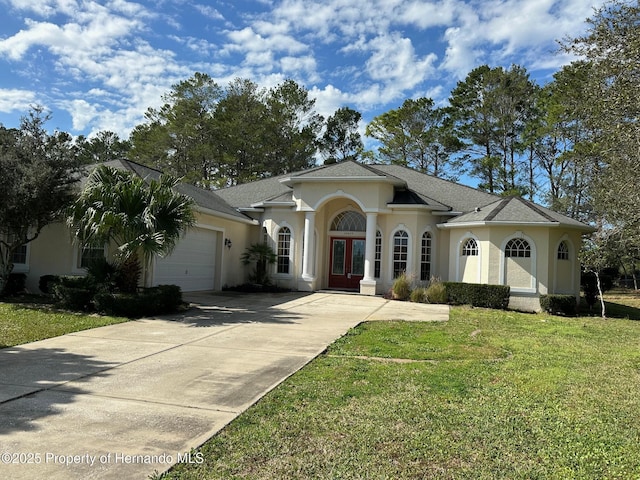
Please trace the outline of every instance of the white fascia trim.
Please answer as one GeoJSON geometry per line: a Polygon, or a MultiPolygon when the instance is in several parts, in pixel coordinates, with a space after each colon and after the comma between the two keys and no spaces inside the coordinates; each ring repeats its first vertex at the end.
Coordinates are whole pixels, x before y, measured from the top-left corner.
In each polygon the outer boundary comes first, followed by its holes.
{"type": "Polygon", "coordinates": [[[488,226],[520,226],[543,227],[559,227],[562,225],[558,222],[526,222],[504,221],[479,221],[477,222],[446,223],[437,224],[438,228],[450,229],[457,228],[481,227],[488,226]]]}
{"type": "Polygon", "coordinates": [[[288,201],[284,202],[285,201],[281,202],[263,202],[261,206],[266,207],[296,207],[296,203],[292,201],[288,201]]]}
{"type": "Polygon", "coordinates": [[[442,211],[442,209],[447,207],[440,207],[421,204],[397,204],[387,203],[386,205],[388,209],[395,210],[417,210],[438,211],[442,211]]]}
{"type": "Polygon", "coordinates": [[[197,207],[194,209],[198,212],[238,222],[253,225],[260,225],[256,220],[247,218],[247,219],[216,211],[203,207],[197,207]]]}

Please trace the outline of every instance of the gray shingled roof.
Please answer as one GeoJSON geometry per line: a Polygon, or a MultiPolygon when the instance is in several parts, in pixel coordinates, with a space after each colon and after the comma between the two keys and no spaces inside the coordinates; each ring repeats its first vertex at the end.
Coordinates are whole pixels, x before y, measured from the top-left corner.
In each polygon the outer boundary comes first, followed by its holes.
{"type": "Polygon", "coordinates": [[[429,175],[398,165],[373,165],[372,168],[401,179],[406,182],[407,187],[423,197],[428,203],[444,205],[456,212],[468,212],[496,201],[500,197],[463,185],[429,175]]]}
{"type": "Polygon", "coordinates": [[[281,183],[280,180],[290,175],[282,175],[222,189],[216,190],[217,195],[233,207],[236,208],[247,208],[254,204],[274,198],[278,197],[284,194],[291,192],[291,188],[281,183]]]}
{"type": "Polygon", "coordinates": [[[352,161],[346,161],[338,163],[322,166],[308,170],[292,173],[289,177],[296,178],[333,177],[387,177],[389,176],[368,166],[352,161]]]}
{"type": "MultiPolygon", "coordinates": [[[[428,205],[437,209],[462,213],[457,217],[450,219],[447,223],[454,225],[459,223],[478,222],[554,223],[581,228],[589,228],[582,223],[518,197],[510,197],[504,198],[472,188],[397,165],[365,165],[350,161],[335,164],[319,166],[310,169],[251,182],[210,192],[188,185],[182,185],[183,192],[193,196],[198,204],[207,208],[247,218],[235,210],[241,208],[249,208],[253,205],[270,201],[280,202],[292,200],[292,188],[282,181],[289,179],[294,183],[297,179],[332,178],[355,178],[362,177],[388,179],[400,186],[390,204],[405,204],[428,205]],[[403,185],[408,190],[402,191],[403,185]]],[[[143,176],[161,173],[136,164],[131,164],[131,168],[138,169],[137,173],[143,176]]]]}
{"type": "Polygon", "coordinates": [[[452,225],[464,223],[503,222],[532,223],[547,224],[552,223],[580,228],[590,228],[580,222],[516,196],[506,197],[473,211],[449,220],[447,223],[452,225]]]}
{"type": "MultiPolygon", "coordinates": [[[[192,198],[197,206],[243,220],[251,220],[249,217],[238,211],[221,198],[214,191],[206,190],[189,184],[181,183],[176,187],[177,191],[192,198]]],[[[124,159],[106,162],[104,164],[112,167],[130,171],[143,178],[158,180],[163,172],[124,159]]]]}

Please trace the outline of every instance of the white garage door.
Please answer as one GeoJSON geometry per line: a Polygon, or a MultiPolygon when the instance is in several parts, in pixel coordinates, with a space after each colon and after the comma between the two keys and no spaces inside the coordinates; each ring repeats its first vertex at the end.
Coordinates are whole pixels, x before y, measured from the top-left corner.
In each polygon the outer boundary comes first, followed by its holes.
{"type": "Polygon", "coordinates": [[[185,237],[180,240],[171,255],[165,258],[157,258],[154,276],[154,284],[172,284],[180,286],[183,291],[195,291],[210,290],[214,289],[215,262],[217,239],[217,232],[198,228],[192,228],[187,233],[185,237]]]}

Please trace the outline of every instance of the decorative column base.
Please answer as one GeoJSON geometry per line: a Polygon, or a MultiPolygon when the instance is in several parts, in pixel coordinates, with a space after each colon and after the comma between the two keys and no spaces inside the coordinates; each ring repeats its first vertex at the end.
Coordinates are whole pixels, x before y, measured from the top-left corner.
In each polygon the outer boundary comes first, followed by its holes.
{"type": "Polygon", "coordinates": [[[364,295],[375,296],[376,294],[376,284],[377,284],[376,280],[360,280],[360,294],[364,295]]]}
{"type": "Polygon", "coordinates": [[[316,280],[315,276],[302,275],[298,280],[297,290],[302,291],[311,292],[316,290],[316,280]]]}

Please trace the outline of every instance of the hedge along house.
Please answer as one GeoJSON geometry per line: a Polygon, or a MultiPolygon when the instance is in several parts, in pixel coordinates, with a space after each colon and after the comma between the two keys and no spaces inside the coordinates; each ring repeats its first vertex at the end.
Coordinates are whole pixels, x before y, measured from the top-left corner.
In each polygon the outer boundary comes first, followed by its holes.
{"type": "Polygon", "coordinates": [[[525,310],[539,310],[539,295],[548,293],[569,294],[579,297],[580,269],[578,258],[582,234],[592,231],[590,227],[518,197],[500,197],[394,165],[364,165],[353,162],[343,162],[220,190],[217,194],[232,206],[258,221],[262,232],[251,241],[264,241],[272,246],[278,257],[272,277],[279,286],[306,291],[325,289],[351,290],[370,295],[387,292],[398,274],[405,272],[417,282],[427,282],[432,276],[447,281],[511,285],[510,307],[525,310]]]}
{"type": "MultiPolygon", "coordinates": [[[[166,258],[156,258],[145,273],[146,285],[177,284],[185,291],[216,290],[246,282],[252,267],[243,266],[239,258],[252,243],[265,242],[277,253],[277,262],[272,267],[271,278],[278,286],[304,291],[327,289],[348,290],[370,295],[387,293],[396,276],[405,271],[417,284],[437,277],[444,281],[511,285],[511,307],[526,310],[539,310],[539,294],[558,293],[579,296],[580,268],[577,256],[581,243],[581,235],[593,230],[586,225],[517,197],[500,197],[396,165],[364,165],[353,162],[343,162],[222,189],[214,192],[183,184],[177,189],[195,199],[197,223],[179,242],[173,253],[166,258]]],[[[94,256],[110,255],[109,248],[83,249],[73,242],[68,229],[62,223],[45,227],[39,238],[19,252],[15,271],[28,272],[28,287],[35,292],[40,275],[49,274],[83,274],[87,263],[94,256]]],[[[107,163],[144,177],[157,178],[161,172],[124,160],[107,163]]]]}

